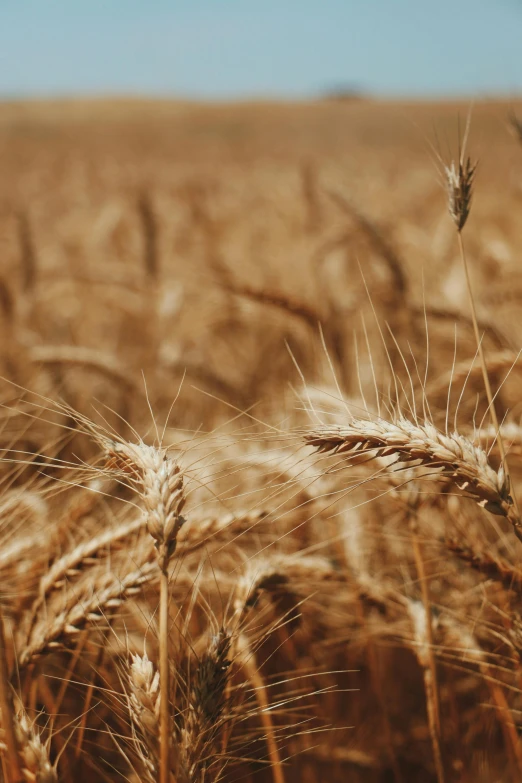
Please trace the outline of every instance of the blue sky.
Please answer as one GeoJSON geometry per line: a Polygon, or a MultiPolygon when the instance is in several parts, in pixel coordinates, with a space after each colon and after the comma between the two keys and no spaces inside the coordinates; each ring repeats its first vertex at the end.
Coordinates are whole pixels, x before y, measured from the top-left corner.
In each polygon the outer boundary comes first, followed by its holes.
{"type": "Polygon", "coordinates": [[[469,95],[522,93],[522,0],[304,0],[0,0],[0,96],[128,93],[213,98],[256,96],[302,97],[344,84],[380,95],[469,95]]]}

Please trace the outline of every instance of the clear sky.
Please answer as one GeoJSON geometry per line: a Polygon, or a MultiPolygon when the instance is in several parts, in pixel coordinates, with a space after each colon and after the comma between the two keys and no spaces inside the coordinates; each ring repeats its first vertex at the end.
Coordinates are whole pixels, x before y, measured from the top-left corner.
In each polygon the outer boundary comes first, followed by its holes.
{"type": "Polygon", "coordinates": [[[304,96],[345,85],[381,95],[469,95],[522,93],[522,0],[291,0],[0,0],[0,96],[125,93],[218,98],[253,96],[304,96]]]}

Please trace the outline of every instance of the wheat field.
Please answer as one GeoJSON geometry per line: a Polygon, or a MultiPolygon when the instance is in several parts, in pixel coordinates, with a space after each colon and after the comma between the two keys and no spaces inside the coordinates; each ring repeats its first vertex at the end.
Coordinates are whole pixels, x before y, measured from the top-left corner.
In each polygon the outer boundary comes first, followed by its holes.
{"type": "Polygon", "coordinates": [[[522,502],[522,318],[522,132],[515,105],[491,100],[474,104],[467,134],[467,104],[328,100],[305,103],[206,104],[122,99],[1,103],[0,108],[0,416],[1,480],[0,698],[2,779],[8,783],[69,781],[315,783],[319,781],[504,783],[522,778],[522,536],[518,502],[522,502]]]}

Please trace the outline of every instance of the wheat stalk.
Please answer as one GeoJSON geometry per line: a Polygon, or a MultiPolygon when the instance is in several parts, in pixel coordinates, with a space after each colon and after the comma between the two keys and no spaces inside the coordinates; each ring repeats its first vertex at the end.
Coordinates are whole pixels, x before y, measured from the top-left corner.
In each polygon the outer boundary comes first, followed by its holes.
{"type": "Polygon", "coordinates": [[[435,690],[435,683],[433,679],[433,670],[431,662],[431,632],[428,628],[428,623],[432,621],[430,616],[426,611],[424,606],[420,601],[407,600],[406,605],[413,625],[415,642],[413,649],[423,671],[427,705],[428,719],[438,783],[444,783],[445,777],[441,749],[440,726],[438,720],[437,697],[435,690]]]}
{"type": "Polygon", "coordinates": [[[0,605],[0,703],[1,723],[5,742],[8,768],[7,771],[8,779],[8,783],[18,783],[20,776],[20,762],[18,754],[18,745],[16,733],[16,724],[14,716],[12,693],[10,686],[3,611],[0,605]]]}
{"type": "MultiPolygon", "coordinates": [[[[425,625],[428,662],[430,670],[431,690],[433,698],[432,708],[434,728],[439,738],[441,733],[440,710],[440,700],[436,659],[433,647],[433,615],[431,606],[429,581],[427,576],[422,547],[418,532],[418,522],[414,508],[410,508],[407,513],[409,517],[413,551],[426,620],[425,625]]],[[[418,505],[418,496],[414,501],[418,505]]]]}
{"type": "Polygon", "coordinates": [[[165,450],[140,443],[135,445],[125,442],[107,443],[109,465],[129,475],[132,484],[136,487],[144,503],[147,529],[155,544],[160,575],[160,600],[159,615],[160,657],[159,668],[161,692],[160,703],[160,783],[168,783],[170,771],[170,751],[169,674],[168,645],[168,566],[177,546],[177,537],[184,521],[181,514],[185,501],[183,478],[179,467],[165,450]]]}
{"type": "Polygon", "coordinates": [[[271,708],[266,686],[262,675],[257,664],[255,654],[246,635],[241,632],[238,637],[236,651],[255,692],[256,699],[258,703],[260,719],[265,732],[268,755],[270,761],[271,771],[274,783],[285,783],[284,774],[280,751],[276,741],[274,727],[270,712],[271,708]]]}
{"type": "MultiPolygon", "coordinates": [[[[496,431],[506,484],[509,492],[510,484],[510,472],[495,405],[495,400],[491,387],[483,342],[480,336],[474,296],[466,253],[462,236],[462,232],[470,211],[474,178],[477,164],[471,162],[470,158],[465,159],[463,153],[459,157],[458,166],[453,162],[449,167],[445,167],[448,191],[448,204],[449,212],[456,226],[460,256],[464,270],[474,332],[488,404],[488,409],[492,423],[496,431]]],[[[521,519],[515,492],[511,498],[516,518],[521,519]]],[[[518,529],[518,523],[514,529],[518,538],[522,541],[522,535],[518,529]]]]}

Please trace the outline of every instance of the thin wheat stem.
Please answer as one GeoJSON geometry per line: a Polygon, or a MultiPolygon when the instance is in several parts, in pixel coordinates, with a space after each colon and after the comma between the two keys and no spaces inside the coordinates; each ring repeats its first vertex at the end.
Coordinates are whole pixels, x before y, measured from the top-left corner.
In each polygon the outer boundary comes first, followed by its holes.
{"type": "Polygon", "coordinates": [[[493,677],[489,677],[489,667],[485,664],[481,664],[481,671],[485,674],[488,685],[495,707],[504,736],[505,744],[512,759],[514,770],[519,777],[522,773],[522,750],[516,724],[504,693],[502,689],[493,677]]]}
{"type": "Polygon", "coordinates": [[[5,742],[7,750],[8,783],[18,783],[22,778],[19,756],[14,727],[14,715],[9,682],[9,676],[6,651],[6,647],[3,612],[0,606],[0,706],[5,742]]]}
{"type": "Polygon", "coordinates": [[[425,620],[424,627],[425,640],[423,661],[425,687],[427,700],[427,711],[434,758],[439,783],[444,783],[444,768],[442,754],[440,707],[440,697],[436,661],[434,650],[433,627],[433,618],[429,590],[429,582],[427,577],[422,548],[419,538],[417,520],[415,514],[415,509],[410,506],[408,512],[410,519],[410,526],[412,545],[418,578],[420,585],[425,620]]]}
{"type": "Polygon", "coordinates": [[[445,779],[441,748],[440,738],[437,729],[435,709],[435,700],[434,685],[430,668],[424,668],[424,679],[426,695],[428,719],[434,759],[438,783],[444,783],[445,779]]]}
{"type": "Polygon", "coordinates": [[[168,573],[165,567],[160,573],[160,607],[159,620],[160,650],[159,670],[160,674],[160,783],[169,783],[170,775],[170,723],[169,700],[169,671],[168,648],[168,573]]]}
{"type": "Polygon", "coordinates": [[[426,612],[423,604],[417,601],[408,601],[408,609],[413,626],[415,643],[414,652],[422,668],[425,688],[428,725],[431,739],[433,756],[437,779],[438,783],[444,783],[445,777],[441,747],[440,736],[437,725],[436,698],[435,687],[430,660],[430,635],[428,629],[431,618],[426,612]]]}
{"type": "Polygon", "coordinates": [[[274,734],[274,728],[270,712],[270,705],[264,681],[258,669],[253,651],[245,634],[239,634],[238,641],[242,664],[255,691],[255,695],[260,709],[260,719],[266,734],[267,751],[270,762],[270,767],[274,783],[285,783],[283,769],[278,746],[274,734]]]}
{"type": "Polygon", "coordinates": [[[96,662],[92,672],[83,707],[81,720],[78,727],[75,750],[74,753],[75,759],[79,759],[82,753],[86,729],[87,719],[89,714],[95,688],[96,673],[100,671],[106,651],[104,646],[101,646],[98,651],[96,662]]]}
{"type": "Polygon", "coordinates": [[[488,658],[475,635],[460,623],[456,622],[447,616],[444,620],[444,626],[450,646],[454,646],[466,660],[476,660],[484,681],[490,691],[495,711],[504,736],[506,751],[510,758],[513,780],[520,780],[522,771],[522,749],[513,712],[507,700],[503,687],[504,683],[499,681],[493,667],[489,665],[488,658]]]}
{"type": "Polygon", "coordinates": [[[431,672],[431,677],[433,697],[433,709],[434,727],[437,733],[440,745],[441,724],[440,721],[440,700],[436,662],[434,653],[433,636],[433,622],[430,597],[429,592],[429,584],[426,573],[422,551],[415,520],[410,523],[412,545],[417,573],[421,589],[422,600],[426,614],[426,632],[428,651],[427,653],[431,672]]]}
{"type": "Polygon", "coordinates": [[[185,500],[183,478],[179,467],[164,449],[147,446],[143,443],[135,444],[124,442],[107,442],[109,465],[129,477],[129,485],[136,489],[144,502],[147,529],[155,543],[160,576],[159,634],[160,660],[159,664],[160,682],[160,767],[159,782],[164,783],[175,780],[170,770],[171,750],[171,718],[169,710],[169,659],[168,654],[169,624],[168,605],[169,597],[168,566],[176,550],[178,534],[184,521],[181,513],[185,500]]]}
{"type": "Polygon", "coordinates": [[[519,529],[520,523],[520,513],[517,500],[515,493],[511,491],[511,482],[509,468],[501,430],[499,424],[489,378],[483,342],[479,333],[475,303],[469,270],[461,231],[457,231],[459,250],[464,269],[472,319],[474,333],[476,341],[486,394],[488,402],[488,407],[493,425],[497,436],[498,445],[504,471],[509,487],[518,524],[513,521],[513,526],[515,533],[520,540],[522,540],[522,534],[519,529]]]}
{"type": "MultiPolygon", "coordinates": [[[[404,778],[402,774],[394,744],[389,711],[387,705],[384,691],[385,685],[382,681],[379,671],[375,641],[369,631],[367,635],[366,649],[371,685],[380,707],[383,731],[386,744],[389,761],[392,770],[395,783],[404,783],[404,778]]],[[[361,628],[367,627],[368,622],[360,596],[357,594],[355,603],[357,615],[361,628]]]]}

